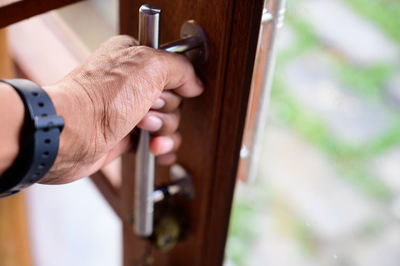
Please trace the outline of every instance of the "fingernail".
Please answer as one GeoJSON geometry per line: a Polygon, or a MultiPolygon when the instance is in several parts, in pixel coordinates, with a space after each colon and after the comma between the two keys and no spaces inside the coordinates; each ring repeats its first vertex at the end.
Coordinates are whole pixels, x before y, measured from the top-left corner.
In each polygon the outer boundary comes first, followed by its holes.
{"type": "Polygon", "coordinates": [[[161,152],[163,153],[167,153],[171,151],[172,151],[172,150],[174,146],[174,142],[171,138],[167,137],[163,139],[162,150],[161,152]]]}
{"type": "Polygon", "coordinates": [[[154,102],[154,103],[151,108],[154,109],[160,109],[165,106],[165,101],[163,99],[159,98],[154,102]]]}
{"type": "Polygon", "coordinates": [[[150,116],[147,118],[148,122],[148,131],[155,131],[159,130],[162,126],[163,123],[161,119],[155,116],[150,116]]]}

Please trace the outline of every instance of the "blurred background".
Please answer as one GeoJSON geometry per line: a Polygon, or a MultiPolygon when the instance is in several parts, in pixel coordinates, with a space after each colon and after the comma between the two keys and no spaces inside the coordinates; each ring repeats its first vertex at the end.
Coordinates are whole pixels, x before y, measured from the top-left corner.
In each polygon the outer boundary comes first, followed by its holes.
{"type": "Polygon", "coordinates": [[[267,124],[262,141],[262,154],[256,179],[246,183],[238,182],[234,202],[226,254],[225,266],[296,266],[329,265],[353,266],[400,265],[400,69],[400,1],[394,0],[287,0],[284,26],[278,34],[277,47],[278,52],[276,70],[273,80],[267,124]]]}

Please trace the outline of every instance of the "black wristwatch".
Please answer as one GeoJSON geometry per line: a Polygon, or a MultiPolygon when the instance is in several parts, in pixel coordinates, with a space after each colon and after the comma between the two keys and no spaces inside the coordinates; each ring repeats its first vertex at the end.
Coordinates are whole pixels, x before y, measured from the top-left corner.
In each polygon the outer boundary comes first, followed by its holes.
{"type": "MultiPolygon", "coordinates": [[[[59,146],[60,134],[64,126],[64,121],[63,117],[57,115],[53,104],[50,98],[42,88],[33,82],[23,79],[18,79],[8,80],[0,79],[0,82],[7,83],[15,89],[23,101],[25,108],[25,121],[20,134],[20,151],[12,166],[4,172],[0,179],[0,197],[12,195],[40,180],[45,176],[52,166],[56,158],[59,146]]],[[[1,125],[6,127],[8,125],[1,125]]]]}

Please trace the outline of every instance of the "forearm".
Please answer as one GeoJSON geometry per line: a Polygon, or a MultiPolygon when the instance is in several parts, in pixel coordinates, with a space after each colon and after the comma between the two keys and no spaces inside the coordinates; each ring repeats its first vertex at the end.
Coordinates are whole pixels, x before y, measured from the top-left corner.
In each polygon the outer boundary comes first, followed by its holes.
{"type": "MultiPolygon", "coordinates": [[[[163,162],[168,165],[174,161],[174,154],[180,143],[180,137],[176,131],[179,124],[179,109],[180,97],[195,97],[202,93],[203,89],[190,63],[184,56],[135,45],[135,40],[127,36],[116,36],[106,42],[81,65],[55,84],[43,88],[51,99],[58,116],[64,117],[65,125],[60,137],[57,157],[51,169],[40,182],[56,184],[67,183],[92,174],[106,164],[132,148],[132,139],[130,134],[136,126],[153,134],[150,146],[155,155],[165,155],[163,162]],[[162,98],[162,104],[157,107],[155,104],[158,98],[162,98]]],[[[23,102],[14,89],[5,84],[0,84],[0,176],[12,165],[20,151],[19,143],[25,112],[23,102]]]]}
{"type": "MultiPolygon", "coordinates": [[[[64,158],[71,156],[74,157],[73,151],[84,147],[81,136],[82,136],[83,123],[93,129],[95,126],[90,124],[90,120],[86,115],[91,115],[90,108],[87,108],[88,104],[84,102],[85,97],[79,97],[76,93],[76,89],[68,93],[67,88],[71,88],[73,84],[60,84],[43,88],[50,98],[58,115],[63,117],[65,121],[65,126],[60,138],[57,160],[62,162],[58,163],[58,167],[52,168],[53,175],[62,168],[71,166],[70,162],[64,158]]],[[[21,98],[18,94],[16,90],[6,83],[0,83],[0,100],[1,98],[0,112],[0,179],[7,169],[11,167],[21,150],[21,136],[24,132],[25,107],[21,98]]]]}
{"type": "Polygon", "coordinates": [[[1,101],[0,108],[0,172],[0,178],[4,171],[11,166],[13,162],[17,156],[19,151],[19,137],[22,127],[24,120],[24,107],[23,103],[21,99],[15,90],[9,85],[4,83],[0,83],[0,97],[1,101]]]}

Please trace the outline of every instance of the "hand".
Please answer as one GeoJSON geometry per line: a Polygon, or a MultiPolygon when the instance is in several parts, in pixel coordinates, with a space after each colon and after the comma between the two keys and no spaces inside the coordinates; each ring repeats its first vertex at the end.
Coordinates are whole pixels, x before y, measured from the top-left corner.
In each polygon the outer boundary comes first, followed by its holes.
{"type": "Polygon", "coordinates": [[[154,134],[150,144],[151,151],[157,156],[157,162],[164,164],[171,164],[175,159],[174,151],[180,146],[180,135],[176,131],[179,124],[179,112],[178,107],[181,101],[181,97],[194,97],[202,94],[203,88],[189,61],[183,56],[137,45],[133,38],[126,36],[116,36],[107,41],[80,66],[54,85],[44,88],[50,96],[54,103],[58,114],[65,118],[65,127],[61,135],[59,152],[55,164],[41,182],[55,184],[68,183],[96,172],[105,165],[133,147],[131,133],[136,126],[149,131],[154,134]]]}

